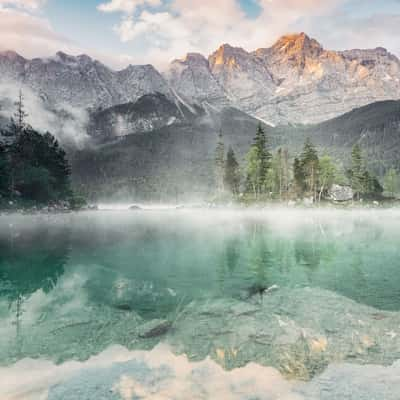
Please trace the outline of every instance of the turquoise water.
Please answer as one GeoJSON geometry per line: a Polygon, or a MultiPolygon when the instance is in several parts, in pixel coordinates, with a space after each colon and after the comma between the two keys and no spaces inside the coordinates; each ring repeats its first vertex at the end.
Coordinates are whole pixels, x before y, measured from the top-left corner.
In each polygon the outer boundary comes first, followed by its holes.
{"type": "Polygon", "coordinates": [[[132,314],[144,320],[159,318],[171,319],[193,300],[226,298],[247,299],[259,288],[267,288],[275,285],[281,288],[322,288],[381,310],[400,311],[400,213],[396,211],[288,211],[280,210],[239,212],[227,211],[156,210],[137,212],[119,211],[83,213],[51,216],[0,216],[0,335],[0,361],[4,366],[27,356],[53,358],[59,362],[74,358],[84,359],[115,343],[128,345],[127,333],[134,322],[132,314]]]}

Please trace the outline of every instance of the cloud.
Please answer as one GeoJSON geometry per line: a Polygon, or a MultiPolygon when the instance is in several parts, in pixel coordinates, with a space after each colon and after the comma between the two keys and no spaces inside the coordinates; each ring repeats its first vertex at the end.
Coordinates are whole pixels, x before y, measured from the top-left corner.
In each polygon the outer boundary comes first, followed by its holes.
{"type": "Polygon", "coordinates": [[[77,48],[64,37],[55,32],[49,22],[45,19],[20,10],[8,8],[0,8],[0,35],[2,39],[0,45],[0,50],[14,50],[21,53],[27,57],[43,56],[47,56],[63,49],[73,51],[77,48]]]}
{"type": "Polygon", "coordinates": [[[384,47],[395,54],[400,54],[400,43],[398,39],[398,35],[400,23],[400,14],[393,14],[376,13],[363,17],[354,17],[349,14],[342,14],[328,18],[328,17],[322,19],[320,24],[316,25],[311,21],[307,24],[309,32],[317,37],[324,38],[324,46],[332,49],[343,50],[353,48],[367,48],[384,47]]]}
{"type": "Polygon", "coordinates": [[[98,10],[105,12],[121,12],[125,13],[130,14],[134,13],[136,9],[140,6],[145,6],[156,7],[162,4],[162,0],[112,0],[106,3],[103,3],[98,6],[98,10]]]}
{"type": "Polygon", "coordinates": [[[324,15],[343,2],[343,0],[279,0],[259,0],[260,14],[255,18],[249,18],[236,0],[174,0],[163,4],[162,10],[143,7],[138,7],[149,5],[150,1],[136,0],[132,1],[114,0],[99,6],[100,11],[113,12],[117,11],[123,13],[120,21],[114,29],[122,42],[145,43],[143,57],[159,66],[189,51],[194,51],[208,54],[217,48],[221,43],[226,42],[250,49],[269,45],[299,20],[304,17],[324,15]]]}
{"type": "Polygon", "coordinates": [[[46,0],[0,0],[0,7],[4,6],[9,7],[13,7],[25,9],[30,10],[36,10],[42,7],[46,2],[46,0]]]}

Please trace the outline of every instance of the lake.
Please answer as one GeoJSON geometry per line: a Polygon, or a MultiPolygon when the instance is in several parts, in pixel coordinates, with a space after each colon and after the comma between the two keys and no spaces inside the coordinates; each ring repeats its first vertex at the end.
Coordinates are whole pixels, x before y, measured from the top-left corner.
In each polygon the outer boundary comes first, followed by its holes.
{"type": "MultiPolygon", "coordinates": [[[[398,376],[397,361],[400,357],[400,276],[400,210],[287,210],[281,209],[247,210],[157,209],[132,211],[118,210],[86,212],[57,215],[0,215],[0,394],[9,399],[138,398],[180,398],[177,391],[163,391],[167,384],[175,389],[178,381],[188,397],[196,398],[345,398],[339,383],[334,388],[320,389],[329,382],[349,379],[352,373],[368,382],[368,373],[376,374],[379,367],[389,377],[398,376]],[[192,378],[197,370],[219,378],[218,382],[192,378]],[[231,394],[232,383],[243,379],[242,390],[231,394]],[[259,397],[245,384],[250,378],[261,393],[259,397]],[[268,376],[278,383],[266,386],[261,376],[268,376]],[[43,371],[35,378],[27,379],[31,370],[43,371]],[[10,377],[18,374],[18,383],[10,384],[10,377]],[[90,389],[76,397],[83,386],[90,389]]],[[[387,389],[377,388],[377,395],[387,389]]],[[[371,387],[368,399],[374,398],[371,387]]]]}

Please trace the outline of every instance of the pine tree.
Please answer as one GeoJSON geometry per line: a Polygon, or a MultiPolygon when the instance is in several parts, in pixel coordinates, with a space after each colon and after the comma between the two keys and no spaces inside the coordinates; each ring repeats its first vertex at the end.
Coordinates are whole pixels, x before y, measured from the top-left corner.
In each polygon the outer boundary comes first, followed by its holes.
{"type": "Polygon", "coordinates": [[[255,145],[252,145],[249,151],[246,156],[246,191],[253,194],[255,199],[259,199],[258,198],[260,194],[260,183],[261,179],[260,172],[261,171],[260,164],[260,159],[258,150],[255,145]]]}
{"type": "Polygon", "coordinates": [[[394,168],[390,168],[385,175],[384,180],[384,188],[387,193],[392,197],[394,197],[399,193],[400,187],[400,181],[399,176],[397,172],[394,168]]]}
{"type": "Polygon", "coordinates": [[[366,182],[365,170],[364,165],[361,148],[358,144],[353,146],[351,156],[351,164],[350,175],[351,185],[354,192],[358,199],[360,199],[361,194],[364,193],[366,182]]]}
{"type": "Polygon", "coordinates": [[[304,175],[305,191],[313,195],[314,202],[317,197],[317,191],[319,176],[319,161],[318,154],[313,144],[309,138],[307,138],[300,158],[301,168],[304,175]]]}
{"type": "Polygon", "coordinates": [[[8,198],[10,194],[11,182],[10,168],[10,164],[8,155],[6,147],[0,141],[0,198],[8,198]]]}
{"type": "Polygon", "coordinates": [[[259,125],[254,140],[249,152],[246,157],[247,161],[247,176],[246,180],[251,188],[251,192],[257,197],[266,192],[266,183],[268,171],[271,166],[271,160],[272,156],[269,150],[265,132],[260,123],[259,125]]]}
{"type": "Polygon", "coordinates": [[[293,171],[294,179],[295,191],[298,196],[300,196],[304,193],[306,185],[305,181],[305,177],[301,162],[299,158],[295,157],[293,164],[293,171]]]}
{"type": "Polygon", "coordinates": [[[261,194],[264,190],[265,180],[267,176],[268,170],[271,166],[272,155],[268,148],[267,139],[263,128],[260,123],[258,126],[256,135],[254,139],[254,145],[257,150],[259,159],[259,166],[260,170],[258,175],[259,175],[259,191],[261,194]]]}
{"type": "Polygon", "coordinates": [[[16,110],[14,114],[14,119],[12,120],[12,124],[14,124],[16,129],[16,133],[19,135],[26,126],[26,119],[28,115],[25,110],[24,99],[23,93],[21,89],[19,92],[18,99],[14,104],[16,108],[16,110]]]}
{"type": "Polygon", "coordinates": [[[218,137],[218,141],[215,152],[214,165],[215,177],[216,189],[218,194],[223,193],[224,189],[225,162],[225,148],[222,133],[220,133],[218,137]]]}
{"type": "Polygon", "coordinates": [[[274,194],[278,195],[280,200],[287,196],[289,189],[289,157],[287,149],[280,148],[274,156],[273,156],[271,164],[270,173],[268,174],[267,185],[270,190],[274,194]]]}
{"type": "Polygon", "coordinates": [[[235,154],[232,148],[233,147],[229,147],[225,164],[225,175],[224,177],[225,187],[236,197],[239,193],[240,180],[239,163],[237,162],[235,154]]]}

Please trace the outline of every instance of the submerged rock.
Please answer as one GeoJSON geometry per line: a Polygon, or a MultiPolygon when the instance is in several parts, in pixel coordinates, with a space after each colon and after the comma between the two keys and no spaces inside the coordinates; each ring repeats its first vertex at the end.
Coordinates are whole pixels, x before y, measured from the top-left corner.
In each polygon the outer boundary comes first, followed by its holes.
{"type": "Polygon", "coordinates": [[[154,319],[140,326],[138,331],[140,339],[141,338],[152,338],[157,337],[163,335],[168,332],[172,325],[170,321],[159,319],[154,319]]]}
{"type": "MultiPolygon", "coordinates": [[[[385,367],[373,365],[363,366],[351,364],[333,364],[321,375],[308,382],[288,381],[275,369],[250,363],[246,367],[227,372],[209,359],[196,364],[183,357],[174,356],[169,350],[160,346],[147,353],[120,353],[128,360],[121,362],[107,362],[102,355],[76,370],[71,377],[67,367],[60,370],[55,382],[49,384],[49,377],[56,374],[48,374],[43,378],[39,376],[35,383],[38,387],[41,378],[49,387],[47,400],[91,400],[95,399],[114,400],[152,399],[197,400],[219,399],[240,400],[260,399],[265,400],[398,400],[400,389],[400,363],[385,367]],[[99,367],[99,359],[104,366],[99,367]]],[[[32,390],[32,371],[18,371],[19,382],[9,385],[5,398],[13,398],[14,393],[24,393],[20,383],[29,382],[28,387],[32,390]]]]}
{"type": "Polygon", "coordinates": [[[388,365],[400,358],[400,313],[381,311],[377,320],[377,310],[357,303],[344,297],[328,291],[317,289],[280,289],[260,298],[256,296],[247,302],[231,299],[222,299],[211,301],[193,302],[187,307],[174,324],[174,329],[167,334],[166,340],[177,352],[186,354],[193,360],[201,360],[209,356],[225,368],[230,369],[241,367],[250,362],[255,362],[267,366],[273,366],[286,376],[293,378],[309,379],[322,371],[332,362],[374,363],[388,365]]]}

